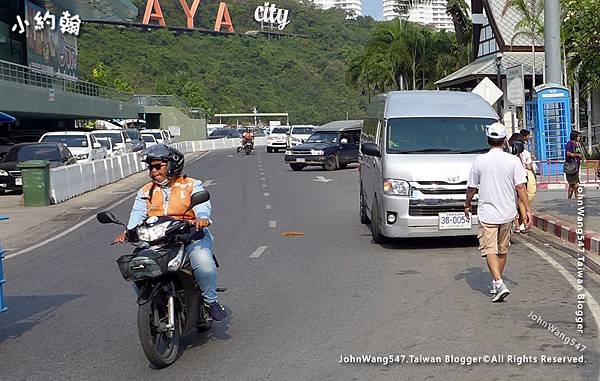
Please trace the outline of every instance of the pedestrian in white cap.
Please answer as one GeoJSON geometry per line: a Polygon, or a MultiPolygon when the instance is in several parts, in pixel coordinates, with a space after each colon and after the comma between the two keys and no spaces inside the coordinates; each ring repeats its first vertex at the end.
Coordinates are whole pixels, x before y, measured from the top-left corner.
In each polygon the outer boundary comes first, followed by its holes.
{"type": "Polygon", "coordinates": [[[506,263],[513,223],[517,214],[516,200],[517,196],[527,208],[524,218],[526,227],[531,226],[532,216],[526,189],[527,179],[525,169],[517,157],[508,153],[503,150],[506,143],[506,128],[501,123],[497,122],[488,126],[486,134],[490,150],[486,153],[478,156],[473,163],[467,185],[466,201],[464,207],[465,215],[470,216],[472,198],[478,192],[478,204],[477,211],[479,223],[479,231],[478,236],[481,254],[485,258],[490,272],[493,278],[492,285],[493,303],[502,301],[511,293],[501,277],[503,273],[506,263]]]}

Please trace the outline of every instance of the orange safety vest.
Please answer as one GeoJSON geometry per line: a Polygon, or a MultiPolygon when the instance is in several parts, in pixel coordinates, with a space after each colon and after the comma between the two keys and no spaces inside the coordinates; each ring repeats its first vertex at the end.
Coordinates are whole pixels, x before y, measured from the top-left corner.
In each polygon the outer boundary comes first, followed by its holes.
{"type": "Polygon", "coordinates": [[[168,210],[165,209],[162,190],[151,182],[148,183],[142,187],[143,194],[147,201],[147,216],[169,216],[178,219],[184,219],[188,220],[195,219],[195,215],[193,210],[185,211],[190,206],[194,180],[193,178],[179,176],[171,187],[170,197],[168,203],[168,210]],[[155,185],[152,194],[149,193],[155,185]]]}

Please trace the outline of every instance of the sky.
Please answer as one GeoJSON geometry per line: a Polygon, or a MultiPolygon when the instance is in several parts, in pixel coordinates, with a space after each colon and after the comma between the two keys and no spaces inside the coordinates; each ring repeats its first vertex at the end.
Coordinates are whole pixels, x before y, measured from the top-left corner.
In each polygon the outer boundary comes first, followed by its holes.
{"type": "Polygon", "coordinates": [[[363,14],[366,16],[370,16],[380,21],[383,17],[383,13],[382,0],[362,0],[363,8],[363,14]]]}

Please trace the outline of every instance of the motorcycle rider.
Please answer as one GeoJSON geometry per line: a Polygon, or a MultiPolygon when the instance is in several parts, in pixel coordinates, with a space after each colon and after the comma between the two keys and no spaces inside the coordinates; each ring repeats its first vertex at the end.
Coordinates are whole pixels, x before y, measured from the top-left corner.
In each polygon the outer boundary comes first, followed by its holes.
{"type": "Polygon", "coordinates": [[[246,127],[246,130],[242,133],[241,140],[241,147],[243,148],[246,142],[250,142],[251,144],[252,149],[253,149],[254,143],[254,135],[250,127],[246,127]]]}
{"type": "MultiPolygon", "coordinates": [[[[217,300],[216,285],[217,278],[215,262],[213,258],[213,237],[208,228],[210,224],[211,205],[210,201],[195,206],[192,210],[185,212],[191,200],[191,195],[204,190],[201,181],[181,175],[184,167],[184,157],[182,153],[171,147],[161,144],[156,144],[144,151],[143,161],[148,164],[149,177],[153,180],[146,184],[138,191],[130,216],[127,229],[133,229],[150,216],[159,216],[166,215],[179,219],[189,220],[197,230],[203,229],[204,235],[203,239],[193,240],[185,249],[189,256],[194,274],[201,289],[204,302],[208,312],[215,321],[223,321],[227,316],[226,312],[217,300]]],[[[126,242],[126,232],[122,232],[115,240],[116,244],[126,242]]]]}

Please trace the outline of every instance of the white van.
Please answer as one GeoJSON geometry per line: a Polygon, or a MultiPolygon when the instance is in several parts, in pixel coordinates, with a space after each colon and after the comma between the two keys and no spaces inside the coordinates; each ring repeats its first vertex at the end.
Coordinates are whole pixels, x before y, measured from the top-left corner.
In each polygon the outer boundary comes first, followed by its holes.
{"type": "Polygon", "coordinates": [[[316,126],[310,125],[297,125],[291,127],[288,137],[287,142],[287,148],[293,147],[302,144],[306,142],[306,141],[312,134],[315,130],[316,126]]]}
{"type": "Polygon", "coordinates": [[[116,130],[116,129],[110,130],[96,130],[91,133],[98,138],[112,138],[114,147],[113,155],[126,154],[132,152],[131,144],[131,140],[123,129],[116,130]]]}
{"type": "Polygon", "coordinates": [[[157,129],[148,129],[140,131],[143,134],[150,134],[154,136],[158,144],[170,144],[170,140],[168,135],[166,131],[165,130],[157,129]]]}
{"type": "Polygon", "coordinates": [[[62,143],[67,146],[73,155],[77,160],[78,163],[89,162],[96,160],[105,159],[107,155],[105,149],[96,139],[92,133],[85,131],[62,131],[58,132],[48,132],[42,135],[38,142],[55,142],[62,143]]]}
{"type": "Polygon", "coordinates": [[[362,223],[371,223],[372,238],[377,243],[385,242],[387,237],[420,237],[477,235],[478,225],[476,201],[472,207],[472,218],[466,219],[463,207],[466,197],[467,181],[473,161],[477,155],[488,151],[486,127],[499,120],[497,114],[487,102],[477,94],[461,92],[439,91],[397,91],[377,96],[368,108],[361,135],[361,153],[359,161],[360,194],[359,199],[360,219],[362,223]]]}

